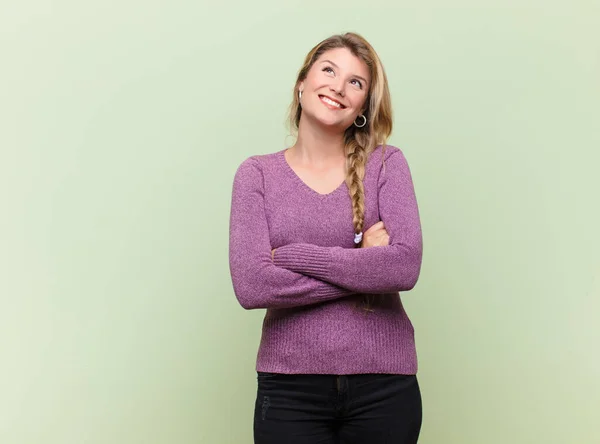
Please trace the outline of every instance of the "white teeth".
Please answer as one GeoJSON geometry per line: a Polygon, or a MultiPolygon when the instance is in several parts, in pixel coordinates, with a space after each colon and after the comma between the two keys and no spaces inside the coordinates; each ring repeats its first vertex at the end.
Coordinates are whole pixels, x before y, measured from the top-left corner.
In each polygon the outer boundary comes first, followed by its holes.
{"type": "Polygon", "coordinates": [[[331,105],[338,107],[338,108],[341,107],[341,104],[338,103],[331,100],[326,97],[323,96],[321,99],[325,102],[331,105]]]}

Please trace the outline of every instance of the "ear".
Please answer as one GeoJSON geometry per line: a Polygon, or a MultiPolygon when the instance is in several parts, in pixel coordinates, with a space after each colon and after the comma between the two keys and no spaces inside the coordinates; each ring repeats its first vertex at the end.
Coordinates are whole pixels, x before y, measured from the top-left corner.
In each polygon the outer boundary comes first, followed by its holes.
{"type": "Polygon", "coordinates": [[[304,81],[301,81],[298,87],[299,89],[299,91],[303,91],[304,87],[304,81]]]}

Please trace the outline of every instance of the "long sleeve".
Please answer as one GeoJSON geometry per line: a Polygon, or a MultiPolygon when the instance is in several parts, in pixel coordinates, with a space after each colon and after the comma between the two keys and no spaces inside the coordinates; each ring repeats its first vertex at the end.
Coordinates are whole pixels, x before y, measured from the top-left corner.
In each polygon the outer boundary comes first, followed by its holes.
{"type": "Polygon", "coordinates": [[[258,160],[251,156],[241,164],[236,172],[233,183],[230,219],[229,256],[229,263],[234,292],[239,302],[245,309],[268,308],[282,308],[314,304],[351,295],[353,292],[332,284],[279,267],[274,264],[271,255],[271,248],[268,225],[265,211],[263,174],[258,160]]]}
{"type": "Polygon", "coordinates": [[[276,249],[274,259],[275,265],[334,284],[352,291],[364,293],[386,293],[410,290],[415,286],[420,273],[422,258],[422,235],[418,208],[410,171],[403,153],[398,149],[393,151],[385,161],[385,167],[381,172],[378,184],[378,193],[380,216],[390,237],[389,246],[361,248],[324,247],[306,243],[296,243],[285,245],[276,249]]]}

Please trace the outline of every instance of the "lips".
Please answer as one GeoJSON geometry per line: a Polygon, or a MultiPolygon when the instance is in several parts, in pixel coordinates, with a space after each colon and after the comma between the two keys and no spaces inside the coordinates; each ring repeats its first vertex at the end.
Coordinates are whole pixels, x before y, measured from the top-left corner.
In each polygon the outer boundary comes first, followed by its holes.
{"type": "Polygon", "coordinates": [[[319,95],[319,98],[325,103],[331,106],[337,106],[339,110],[340,109],[344,109],[347,107],[345,106],[339,102],[325,95],[319,95]]]}

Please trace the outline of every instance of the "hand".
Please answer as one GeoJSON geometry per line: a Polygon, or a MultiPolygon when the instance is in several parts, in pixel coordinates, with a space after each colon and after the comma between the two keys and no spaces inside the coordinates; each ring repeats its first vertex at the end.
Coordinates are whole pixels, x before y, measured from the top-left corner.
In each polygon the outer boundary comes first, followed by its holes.
{"type": "Polygon", "coordinates": [[[385,246],[389,245],[389,236],[386,230],[382,221],[380,221],[372,226],[366,231],[363,234],[363,238],[361,248],[365,248],[377,246],[385,246]]]}
{"type": "Polygon", "coordinates": [[[274,259],[274,257],[275,249],[272,249],[271,255],[272,259],[273,261],[274,259]]]}

